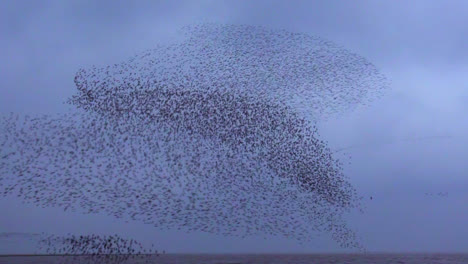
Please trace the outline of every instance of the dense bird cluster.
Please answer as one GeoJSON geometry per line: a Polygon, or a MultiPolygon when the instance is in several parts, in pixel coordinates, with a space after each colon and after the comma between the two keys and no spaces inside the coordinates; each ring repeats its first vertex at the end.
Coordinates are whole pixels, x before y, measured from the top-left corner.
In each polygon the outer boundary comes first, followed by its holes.
{"type": "Polygon", "coordinates": [[[204,140],[201,136],[169,133],[168,128],[161,128],[156,125],[131,126],[135,131],[120,132],[129,123],[103,120],[98,116],[80,113],[54,117],[22,118],[14,115],[4,121],[8,141],[3,147],[9,150],[2,154],[3,194],[13,193],[39,206],[61,207],[67,210],[77,210],[86,213],[107,213],[119,218],[137,220],[163,228],[178,228],[230,235],[282,235],[306,241],[313,238],[311,231],[327,228],[342,236],[351,235],[338,216],[346,208],[344,203],[330,204],[341,195],[335,190],[330,190],[330,197],[325,196],[326,187],[317,192],[294,185],[291,179],[277,177],[258,153],[243,152],[239,154],[220,142],[204,140]],[[333,191],[338,193],[336,197],[331,196],[333,191]]]}
{"type": "Polygon", "coordinates": [[[182,42],[153,49],[120,64],[79,71],[74,79],[78,93],[68,101],[80,110],[75,113],[31,118],[12,115],[3,119],[0,160],[0,187],[5,195],[13,193],[40,206],[54,206],[91,213],[104,212],[120,218],[142,221],[160,228],[174,228],[228,235],[281,235],[305,242],[313,239],[315,231],[328,231],[342,247],[362,248],[355,233],[347,227],[341,215],[354,208],[360,208],[361,198],[343,174],[340,161],[333,156],[326,143],[320,139],[314,122],[331,114],[347,111],[359,104],[364,104],[383,91],[387,84],[384,77],[366,60],[329,42],[310,36],[249,26],[204,24],[185,28],[186,39],[182,42]]]}
{"type": "Polygon", "coordinates": [[[0,240],[6,240],[10,242],[17,240],[18,242],[30,244],[32,242],[36,247],[36,252],[33,254],[44,254],[58,256],[63,256],[59,263],[120,263],[137,260],[141,263],[148,263],[151,259],[161,254],[155,248],[153,243],[150,248],[136,240],[124,238],[117,235],[99,235],[95,234],[87,235],[75,235],[69,234],[65,235],[54,235],[43,233],[7,232],[2,232],[0,235],[0,240]]]}
{"type": "MultiPolygon", "coordinates": [[[[181,31],[185,37],[184,41],[151,49],[121,63],[100,68],[94,67],[88,70],[81,70],[74,79],[80,94],[75,99],[76,105],[97,110],[116,113],[131,111],[140,104],[154,98],[146,96],[145,92],[156,92],[195,91],[209,94],[213,92],[233,95],[249,95],[260,101],[269,101],[278,104],[291,106],[296,113],[311,120],[323,119],[332,114],[344,113],[360,105],[365,105],[381,95],[390,86],[387,80],[374,65],[362,57],[323,39],[305,34],[288,32],[284,30],[271,30],[256,26],[202,24],[186,27],[181,31]]],[[[152,105],[143,104],[148,107],[145,111],[153,111],[152,105]]]]}
{"type": "Polygon", "coordinates": [[[151,257],[159,256],[158,252],[154,248],[154,244],[150,250],[146,248],[139,242],[132,239],[126,239],[116,235],[96,235],[81,235],[80,236],[70,235],[64,236],[50,235],[39,240],[39,250],[44,250],[47,254],[56,255],[60,255],[64,257],[62,263],[120,263],[138,259],[149,263],[151,257]]]}

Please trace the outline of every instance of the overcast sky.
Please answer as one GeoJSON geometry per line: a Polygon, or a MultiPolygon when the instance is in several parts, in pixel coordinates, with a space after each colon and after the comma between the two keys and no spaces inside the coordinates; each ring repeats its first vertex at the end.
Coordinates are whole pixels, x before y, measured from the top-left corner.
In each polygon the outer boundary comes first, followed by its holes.
{"type": "MultiPolygon", "coordinates": [[[[0,2],[0,113],[60,113],[70,108],[63,103],[74,91],[73,77],[79,68],[117,63],[170,38],[180,26],[200,22],[211,22],[260,25],[321,36],[363,56],[375,64],[392,82],[392,90],[372,105],[319,124],[322,135],[335,150],[351,146],[344,153],[352,156],[352,163],[346,166],[346,174],[364,196],[374,196],[372,201],[366,200],[367,209],[364,215],[350,215],[349,220],[363,238],[365,246],[371,251],[468,251],[468,72],[468,0],[361,1],[271,1],[125,1],[12,1],[0,2]],[[426,192],[449,192],[447,197],[425,196],[426,192]]],[[[0,232],[45,232],[63,234],[69,232],[122,233],[142,240],[155,241],[159,248],[172,252],[309,252],[342,250],[330,239],[323,235],[311,244],[301,245],[289,240],[255,238],[241,239],[198,233],[181,233],[174,231],[162,231],[137,223],[127,223],[102,215],[79,215],[52,208],[44,209],[22,204],[21,200],[10,197],[0,199],[0,232]]],[[[0,238],[0,253],[27,252],[29,246],[5,241],[0,238]]]]}

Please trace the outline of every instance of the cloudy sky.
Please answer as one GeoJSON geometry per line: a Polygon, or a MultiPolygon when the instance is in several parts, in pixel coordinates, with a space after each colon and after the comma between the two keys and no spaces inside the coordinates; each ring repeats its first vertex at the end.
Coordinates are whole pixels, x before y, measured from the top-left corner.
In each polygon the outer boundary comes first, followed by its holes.
{"type": "MultiPolygon", "coordinates": [[[[373,200],[366,200],[367,209],[364,215],[349,215],[349,223],[358,231],[369,251],[468,251],[468,159],[468,37],[468,0],[362,1],[275,1],[271,0],[201,1],[14,1],[0,2],[0,113],[16,112],[27,114],[64,112],[69,108],[64,102],[74,91],[73,77],[79,68],[117,63],[137,53],[174,37],[177,29],[184,25],[201,22],[211,22],[258,25],[321,36],[363,56],[375,64],[392,82],[392,89],[381,99],[372,105],[320,123],[321,134],[334,149],[347,148],[336,155],[352,155],[352,162],[346,168],[347,175],[364,196],[373,196],[373,200]],[[427,192],[448,192],[448,197],[426,196],[427,192]]],[[[10,197],[0,199],[0,232],[45,232],[63,234],[69,232],[123,233],[142,240],[153,241],[169,252],[294,252],[341,251],[339,247],[325,235],[310,244],[303,245],[284,239],[251,238],[242,240],[200,233],[183,233],[159,230],[137,223],[127,223],[102,215],[79,215],[52,208],[43,209],[21,203],[19,199],[10,197]]],[[[0,253],[28,252],[29,247],[0,239],[0,253]]]]}

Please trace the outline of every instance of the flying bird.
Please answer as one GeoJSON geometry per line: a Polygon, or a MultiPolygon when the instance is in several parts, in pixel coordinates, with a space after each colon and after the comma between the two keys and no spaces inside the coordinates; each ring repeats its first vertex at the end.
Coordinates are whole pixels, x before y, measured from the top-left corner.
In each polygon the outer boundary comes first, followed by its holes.
{"type": "Polygon", "coordinates": [[[78,92],[67,101],[78,109],[73,113],[27,117],[12,114],[1,119],[2,138],[0,142],[0,187],[3,195],[13,194],[39,206],[57,206],[67,210],[95,213],[103,212],[113,216],[169,229],[180,229],[243,237],[255,235],[282,235],[304,243],[311,240],[314,232],[330,232],[334,240],[343,247],[362,248],[355,232],[348,227],[342,217],[343,213],[361,206],[361,199],[344,174],[341,161],[334,157],[326,142],[320,138],[316,122],[334,114],[344,113],[378,98],[389,87],[386,78],[367,60],[328,41],[303,34],[244,25],[201,24],[184,28],[185,40],[179,43],[153,48],[123,62],[107,66],[79,70],[74,79],[78,92]]]}

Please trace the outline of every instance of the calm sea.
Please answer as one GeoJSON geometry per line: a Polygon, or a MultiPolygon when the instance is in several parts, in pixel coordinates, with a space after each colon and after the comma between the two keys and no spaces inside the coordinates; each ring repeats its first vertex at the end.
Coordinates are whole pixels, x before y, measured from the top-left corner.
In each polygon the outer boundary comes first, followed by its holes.
{"type": "MultiPolygon", "coordinates": [[[[256,255],[196,255],[174,254],[168,254],[164,255],[151,257],[150,261],[134,260],[129,260],[125,262],[117,262],[126,264],[147,263],[176,264],[221,264],[228,263],[232,264],[236,263],[249,264],[286,264],[290,263],[305,264],[326,264],[330,263],[339,264],[390,264],[394,263],[405,264],[468,264],[468,254],[313,254],[275,255],[271,254],[267,255],[260,254],[256,255]]],[[[108,264],[112,262],[104,261],[99,262],[87,260],[80,261],[77,257],[67,257],[45,256],[0,256],[0,264],[55,264],[62,263],[79,264],[83,263],[108,264]]]]}

